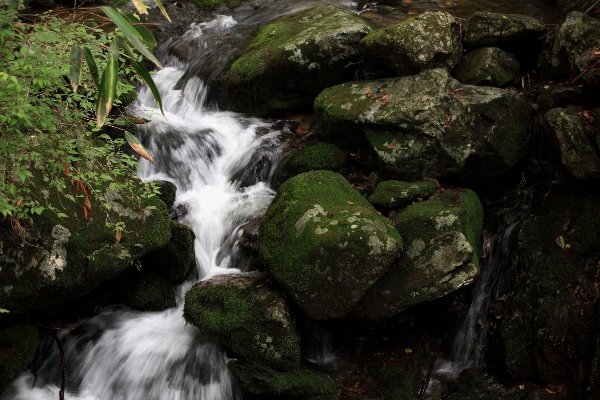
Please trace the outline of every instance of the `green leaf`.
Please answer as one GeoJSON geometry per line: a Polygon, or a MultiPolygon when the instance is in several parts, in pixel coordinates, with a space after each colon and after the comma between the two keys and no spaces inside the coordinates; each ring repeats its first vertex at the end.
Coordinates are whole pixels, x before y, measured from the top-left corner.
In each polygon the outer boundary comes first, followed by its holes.
{"type": "Polygon", "coordinates": [[[145,25],[141,24],[138,16],[134,14],[124,10],[120,10],[121,13],[125,18],[138,32],[141,40],[148,49],[153,52],[157,44],[155,39],[153,35],[150,31],[145,25]]]}
{"type": "Polygon", "coordinates": [[[96,111],[96,119],[99,127],[103,126],[104,122],[112,107],[116,95],[116,91],[118,71],[118,63],[119,51],[116,42],[113,41],[110,47],[106,69],[105,68],[99,88],[96,111]]]}
{"type": "Polygon", "coordinates": [[[152,78],[148,72],[140,63],[136,61],[132,61],[132,65],[135,71],[144,81],[149,87],[156,101],[163,116],[165,116],[162,106],[162,102],[159,91],[154,82],[152,78]]]}
{"type": "Polygon", "coordinates": [[[85,56],[87,64],[93,79],[96,84],[97,85],[100,80],[98,69],[97,65],[93,56],[90,49],[86,47],[83,47],[83,52],[85,56]]]}
{"type": "Polygon", "coordinates": [[[72,91],[76,92],[80,82],[83,58],[83,52],[81,47],[77,45],[71,46],[70,57],[70,73],[69,77],[71,82],[72,91]]]}
{"type": "Polygon", "coordinates": [[[10,311],[3,308],[0,308],[0,314],[5,313],[10,313],[10,311]]]}
{"type": "Polygon", "coordinates": [[[125,135],[125,140],[129,143],[137,144],[141,144],[140,140],[137,137],[126,131],[125,130],[124,137],[125,135]]]}
{"type": "Polygon", "coordinates": [[[131,1],[129,0],[115,0],[113,3],[114,6],[117,7],[121,7],[126,5],[131,1]]]}
{"type": "Polygon", "coordinates": [[[151,122],[147,119],[130,116],[124,115],[122,115],[115,119],[116,120],[112,123],[119,126],[139,125],[144,124],[151,122]]]}
{"type": "Polygon", "coordinates": [[[129,42],[145,57],[161,68],[163,68],[161,64],[142,42],[142,36],[119,11],[110,7],[104,6],[101,7],[103,11],[117,26],[123,33],[129,42]]]}
{"type": "Polygon", "coordinates": [[[154,0],[157,6],[160,10],[164,17],[170,22],[172,22],[160,0],[154,0]]]}
{"type": "Polygon", "coordinates": [[[60,212],[56,214],[58,215],[57,216],[61,218],[65,218],[69,217],[65,214],[60,212]]]}

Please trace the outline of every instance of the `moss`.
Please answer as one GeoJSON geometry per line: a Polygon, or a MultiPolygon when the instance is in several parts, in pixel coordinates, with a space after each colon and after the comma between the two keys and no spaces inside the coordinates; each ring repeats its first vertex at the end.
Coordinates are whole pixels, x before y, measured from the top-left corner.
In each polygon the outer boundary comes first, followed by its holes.
{"type": "Polygon", "coordinates": [[[134,270],[129,273],[129,280],[126,276],[119,279],[125,279],[131,281],[126,290],[126,303],[130,308],[142,311],[162,311],[176,306],[176,290],[174,286],[163,278],[151,272],[144,271],[140,272],[134,270]]]}
{"type": "Polygon", "coordinates": [[[420,198],[425,199],[432,195],[436,189],[435,185],[431,182],[416,182],[412,183],[392,180],[381,182],[377,185],[374,192],[369,196],[368,201],[376,207],[392,208],[403,207],[410,204],[414,201],[420,198]]]}
{"type": "Polygon", "coordinates": [[[469,49],[487,46],[492,46],[504,48],[507,46],[511,47],[526,44],[537,43],[537,38],[546,31],[546,26],[542,21],[528,16],[515,14],[506,14],[486,12],[475,12],[465,23],[465,31],[463,41],[464,46],[469,49]]]}
{"type": "Polygon", "coordinates": [[[36,324],[26,316],[20,316],[3,319],[0,323],[0,395],[9,383],[32,362],[39,337],[36,324]]]}
{"type": "Polygon", "coordinates": [[[128,82],[124,81],[126,84],[126,91],[122,93],[118,96],[118,100],[121,102],[121,106],[125,107],[126,106],[134,102],[138,99],[138,94],[136,88],[128,82]]]}
{"type": "Polygon", "coordinates": [[[463,83],[475,85],[501,87],[514,81],[520,69],[520,65],[515,56],[501,49],[493,47],[485,47],[473,51],[466,54],[456,72],[456,78],[463,83]]]}
{"type": "Polygon", "coordinates": [[[172,208],[176,198],[177,186],[171,182],[165,181],[155,181],[154,183],[159,186],[159,193],[158,197],[163,201],[168,209],[172,208]]]}

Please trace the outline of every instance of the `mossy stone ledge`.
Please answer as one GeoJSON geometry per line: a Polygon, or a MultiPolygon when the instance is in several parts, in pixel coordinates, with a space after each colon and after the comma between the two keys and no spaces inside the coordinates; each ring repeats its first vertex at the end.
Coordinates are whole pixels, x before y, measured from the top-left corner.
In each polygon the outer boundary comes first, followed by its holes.
{"type": "Polygon", "coordinates": [[[368,197],[368,201],[376,207],[387,208],[397,208],[406,206],[419,199],[426,199],[435,193],[436,189],[436,185],[432,182],[405,182],[392,180],[378,183],[373,193],[368,197]]]}

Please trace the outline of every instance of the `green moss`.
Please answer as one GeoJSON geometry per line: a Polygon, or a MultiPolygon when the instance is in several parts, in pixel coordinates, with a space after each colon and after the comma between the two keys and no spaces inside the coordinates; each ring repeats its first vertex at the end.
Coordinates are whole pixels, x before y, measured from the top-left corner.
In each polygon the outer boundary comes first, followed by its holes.
{"type": "Polygon", "coordinates": [[[176,306],[176,288],[170,283],[163,278],[151,272],[141,271],[133,271],[130,273],[131,281],[126,290],[126,304],[133,309],[144,311],[162,311],[176,306]]]}
{"type": "Polygon", "coordinates": [[[174,221],[170,221],[171,227],[171,238],[168,244],[157,249],[140,259],[142,268],[153,271],[174,283],[182,283],[189,277],[195,266],[195,254],[194,249],[195,239],[195,235],[192,229],[187,226],[174,221]]]}
{"type": "Polygon", "coordinates": [[[175,201],[177,189],[176,185],[171,182],[167,181],[155,181],[154,183],[159,186],[159,193],[158,197],[163,201],[168,209],[172,207],[175,201]]]}
{"type": "Polygon", "coordinates": [[[377,185],[374,192],[369,196],[368,201],[375,206],[389,208],[403,207],[410,204],[419,198],[425,199],[432,195],[436,190],[436,186],[431,182],[416,182],[412,183],[392,180],[381,182],[377,185]]]}
{"type": "Polygon", "coordinates": [[[27,317],[21,316],[16,318],[8,318],[3,320],[0,324],[0,395],[9,383],[32,362],[39,337],[36,324],[27,317]]]}

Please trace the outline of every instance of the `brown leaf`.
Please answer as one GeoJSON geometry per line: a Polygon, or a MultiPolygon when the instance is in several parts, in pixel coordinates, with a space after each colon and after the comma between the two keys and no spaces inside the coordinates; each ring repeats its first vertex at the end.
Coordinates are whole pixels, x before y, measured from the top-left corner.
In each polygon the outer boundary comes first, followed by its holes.
{"type": "Polygon", "coordinates": [[[152,163],[154,163],[154,161],[152,157],[145,149],[141,144],[128,142],[130,143],[129,144],[135,152],[152,163]]]}
{"type": "Polygon", "coordinates": [[[88,210],[89,213],[92,209],[91,203],[90,202],[89,197],[86,197],[84,201],[84,208],[88,210]]]}
{"type": "Polygon", "coordinates": [[[387,94],[383,96],[382,95],[381,101],[384,102],[388,102],[389,98],[389,95],[387,94]]]}
{"type": "Polygon", "coordinates": [[[350,205],[354,205],[354,203],[349,201],[347,201],[347,204],[350,205]]]}
{"type": "Polygon", "coordinates": [[[371,98],[375,96],[375,93],[373,92],[371,92],[367,94],[367,97],[371,98]]]}
{"type": "Polygon", "coordinates": [[[17,207],[20,207],[22,203],[23,199],[22,195],[16,204],[17,207]]]}
{"type": "Polygon", "coordinates": [[[120,242],[121,238],[121,232],[119,231],[117,231],[115,235],[116,241],[119,242],[120,242]]]}
{"type": "Polygon", "coordinates": [[[331,219],[332,217],[333,219],[333,214],[334,216],[333,212],[329,212],[328,214],[327,212],[327,217],[331,219]]]}
{"type": "Polygon", "coordinates": [[[89,213],[88,209],[84,206],[83,209],[83,216],[85,221],[87,221],[89,217],[89,213]]]}
{"type": "Polygon", "coordinates": [[[65,176],[68,176],[71,172],[71,170],[69,164],[65,163],[64,162],[65,170],[65,176]]]}
{"type": "Polygon", "coordinates": [[[367,86],[366,89],[366,91],[370,91],[371,90],[371,86],[367,86]]]}
{"type": "Polygon", "coordinates": [[[444,128],[447,128],[448,127],[450,122],[451,122],[452,117],[451,116],[447,114],[445,118],[445,124],[444,128]]]}
{"type": "Polygon", "coordinates": [[[394,149],[396,145],[395,141],[394,143],[393,141],[392,143],[388,145],[389,150],[390,149],[394,149]]]}
{"type": "Polygon", "coordinates": [[[464,90],[462,87],[460,88],[458,88],[452,91],[451,90],[451,94],[455,94],[464,90]]]}

